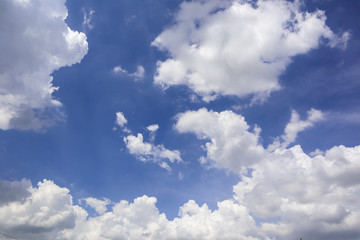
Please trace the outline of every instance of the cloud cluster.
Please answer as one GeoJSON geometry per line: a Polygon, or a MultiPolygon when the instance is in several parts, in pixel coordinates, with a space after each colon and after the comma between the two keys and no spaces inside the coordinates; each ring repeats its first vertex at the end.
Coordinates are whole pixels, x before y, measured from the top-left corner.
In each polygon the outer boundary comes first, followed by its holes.
{"type": "Polygon", "coordinates": [[[131,154],[136,156],[136,158],[144,162],[152,162],[156,163],[161,167],[171,172],[171,168],[167,162],[173,163],[177,162],[179,163],[183,161],[178,150],[170,150],[166,148],[162,145],[157,145],[153,143],[155,138],[155,134],[159,127],[158,124],[154,124],[150,125],[146,128],[150,133],[150,142],[144,142],[143,134],[139,133],[136,136],[131,134],[131,132],[126,126],[127,120],[122,112],[117,112],[115,124],[119,126],[125,133],[129,134],[123,138],[124,143],[131,154]]]}
{"type": "MultiPolygon", "coordinates": [[[[192,199],[180,207],[178,216],[172,220],[167,219],[165,213],[160,213],[156,205],[156,198],[144,196],[135,199],[132,203],[121,201],[115,204],[109,212],[99,207],[97,216],[91,216],[80,206],[74,205],[68,190],[57,186],[53,182],[46,180],[39,182],[37,188],[32,187],[28,181],[14,182],[2,181],[1,185],[18,197],[0,203],[0,231],[20,239],[67,239],[71,240],[90,239],[147,239],[166,240],[195,239],[199,240],[214,239],[230,240],[235,239],[252,240],[259,239],[316,239],[320,240],[331,239],[355,240],[359,238],[360,210],[360,179],[358,173],[360,169],[360,146],[353,147],[335,146],[324,154],[311,157],[304,153],[299,145],[288,149],[279,149],[270,153],[261,161],[253,165],[251,174],[241,174],[242,180],[234,188],[234,196],[230,199],[219,202],[216,210],[210,210],[206,204],[200,206],[192,199]]],[[[107,205],[109,200],[99,200],[88,197],[86,202],[94,207],[107,205]]]]}
{"type": "Polygon", "coordinates": [[[211,1],[184,1],[176,17],[176,23],[165,30],[153,41],[152,45],[163,51],[167,51],[170,57],[164,61],[158,61],[154,82],[165,88],[174,85],[185,84],[202,97],[206,101],[211,101],[219,95],[235,95],[241,97],[254,94],[253,100],[264,100],[272,90],[279,89],[278,78],[291,62],[292,57],[309,52],[310,50],[318,47],[320,43],[325,42],[332,47],[341,44],[345,44],[350,35],[346,31],[342,37],[335,35],[325,23],[326,17],[323,11],[317,10],[311,13],[302,11],[300,1],[290,1],[280,0],[268,1],[264,0],[254,1],[229,1],[213,0],[211,1]]]}
{"type": "Polygon", "coordinates": [[[59,68],[77,63],[87,54],[88,46],[85,34],[70,29],[65,22],[67,11],[64,0],[49,1],[45,0],[33,0],[21,1],[3,0],[0,6],[0,31],[5,34],[0,35],[1,48],[0,53],[0,129],[5,130],[13,128],[28,129],[40,129],[52,124],[52,119],[50,115],[54,115],[55,109],[62,104],[52,97],[52,93],[58,89],[52,85],[52,73],[59,68]]]}

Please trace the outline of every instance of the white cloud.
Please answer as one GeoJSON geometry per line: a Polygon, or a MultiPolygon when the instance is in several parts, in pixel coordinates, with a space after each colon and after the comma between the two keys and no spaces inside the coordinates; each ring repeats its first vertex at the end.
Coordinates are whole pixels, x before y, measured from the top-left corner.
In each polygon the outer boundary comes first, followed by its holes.
{"type": "Polygon", "coordinates": [[[115,73],[123,73],[127,74],[128,73],[127,70],[124,69],[120,66],[115,66],[112,71],[115,73]]]}
{"type": "Polygon", "coordinates": [[[94,10],[89,10],[88,12],[83,9],[82,8],[83,14],[83,23],[82,23],[84,31],[85,30],[87,29],[92,30],[94,27],[93,23],[92,25],[91,23],[93,16],[95,12],[94,10]]]}
{"type": "MultiPolygon", "coordinates": [[[[171,172],[171,168],[166,160],[171,163],[178,162],[182,162],[179,150],[171,150],[167,149],[162,145],[155,145],[154,143],[156,131],[160,128],[158,124],[151,124],[146,129],[150,132],[149,136],[150,142],[144,142],[143,135],[139,133],[135,136],[131,134],[122,138],[125,144],[130,153],[134,155],[140,160],[144,162],[155,162],[161,167],[171,172]]],[[[123,131],[127,133],[132,133],[125,125],[127,124],[127,120],[122,112],[116,112],[116,124],[121,127],[123,131]]]]}
{"type": "Polygon", "coordinates": [[[157,200],[153,197],[144,196],[135,199],[133,204],[123,200],[116,204],[110,212],[99,216],[87,219],[83,219],[76,225],[75,229],[67,230],[62,233],[62,237],[69,240],[86,239],[93,240],[97,239],[101,240],[110,239],[139,239],[137,240],[146,239],[159,239],[160,235],[159,231],[163,230],[168,221],[166,218],[165,214],[160,214],[155,204],[157,200]]]}
{"type": "Polygon", "coordinates": [[[92,197],[87,197],[89,198],[81,199],[85,201],[86,205],[90,206],[92,208],[99,214],[105,214],[107,211],[107,206],[112,202],[108,199],[104,198],[104,200],[97,199],[92,197]]]}
{"type": "Polygon", "coordinates": [[[115,66],[112,71],[116,74],[124,74],[128,76],[132,77],[136,80],[140,80],[144,78],[145,70],[143,66],[139,65],[137,67],[137,71],[133,73],[129,73],[126,69],[124,69],[119,65],[117,66],[115,66]]]}
{"type": "Polygon", "coordinates": [[[12,201],[4,204],[0,204],[0,226],[1,232],[3,232],[18,239],[29,239],[33,240],[46,239],[56,239],[56,235],[63,230],[67,228],[74,228],[76,219],[79,215],[83,214],[86,215],[86,212],[79,207],[73,205],[71,196],[68,189],[57,186],[52,181],[44,180],[43,182],[39,182],[37,188],[34,188],[26,182],[21,188],[13,184],[9,184],[8,187],[12,192],[19,191],[21,196],[23,192],[27,192],[26,195],[12,201]]]}
{"type": "Polygon", "coordinates": [[[273,150],[279,148],[279,147],[284,148],[288,147],[289,145],[295,141],[298,133],[307,129],[311,127],[317,122],[324,120],[324,115],[321,111],[314,109],[312,109],[307,112],[308,116],[306,120],[300,120],[300,117],[298,113],[294,110],[292,112],[290,121],[286,126],[284,132],[284,133],[280,138],[276,138],[274,142],[269,146],[268,147],[269,150],[273,150]]]}
{"type": "Polygon", "coordinates": [[[159,125],[157,124],[151,124],[153,125],[149,125],[147,128],[147,130],[151,132],[155,132],[159,129],[159,125]]]}
{"type": "MultiPolygon", "coordinates": [[[[127,120],[122,112],[116,112],[116,117],[115,124],[119,126],[121,129],[123,131],[127,133],[128,133],[132,132],[125,126],[127,124],[127,120]]],[[[116,130],[116,126],[114,129],[116,130]]]]}
{"type": "Polygon", "coordinates": [[[287,144],[295,140],[297,133],[311,127],[314,123],[323,119],[323,115],[319,110],[310,109],[307,120],[302,121],[294,110],[291,119],[285,130],[285,134],[281,137],[285,144],[279,144],[271,151],[265,150],[258,142],[259,129],[253,133],[249,132],[248,127],[243,117],[230,111],[218,113],[202,109],[196,111],[190,111],[179,115],[175,127],[178,131],[195,133],[201,139],[211,139],[206,143],[207,157],[214,162],[213,166],[229,169],[240,174],[242,181],[234,187],[234,198],[236,205],[245,207],[251,216],[255,218],[260,229],[256,230],[263,240],[264,236],[282,239],[295,239],[301,236],[307,239],[336,239],[340,238],[355,239],[360,236],[360,232],[356,227],[359,222],[358,217],[360,213],[358,194],[360,193],[360,178],[357,173],[360,169],[360,146],[349,148],[342,146],[333,147],[324,154],[316,154],[313,158],[304,153],[299,145],[286,149],[287,144]],[[241,170],[241,165],[244,157],[249,159],[244,165],[252,169],[250,174],[241,170]],[[251,151],[256,147],[261,148],[262,156],[257,155],[258,151],[251,151]]]}
{"type": "Polygon", "coordinates": [[[360,235],[360,231],[356,227],[360,222],[358,217],[360,212],[358,195],[360,191],[360,178],[354,173],[360,169],[360,164],[357,160],[360,156],[360,146],[353,148],[347,148],[343,146],[334,147],[326,152],[325,156],[319,155],[313,158],[305,154],[299,145],[289,149],[277,150],[262,162],[254,166],[254,170],[250,177],[243,177],[243,181],[234,187],[235,197],[240,204],[244,204],[253,215],[260,219],[261,231],[266,234],[276,236],[280,239],[295,239],[301,236],[305,239],[357,239],[360,235]],[[269,222],[265,219],[278,219],[269,222]]]}
{"type": "Polygon", "coordinates": [[[52,97],[52,93],[58,89],[52,85],[52,73],[59,68],[79,63],[87,53],[88,47],[85,34],[71,30],[65,22],[67,11],[64,0],[56,0],[52,1],[40,0],[17,1],[3,0],[0,17],[1,24],[0,31],[5,34],[0,35],[1,48],[0,53],[0,129],[6,130],[11,128],[30,129],[40,129],[52,124],[55,120],[57,109],[62,103],[52,97]]]}
{"type": "Polygon", "coordinates": [[[174,85],[184,84],[208,101],[215,99],[217,95],[234,95],[242,97],[255,93],[254,100],[261,101],[265,99],[271,91],[279,89],[278,78],[290,63],[294,56],[305,53],[317,47],[325,39],[331,47],[345,43],[350,36],[347,32],[341,37],[336,36],[325,23],[326,17],[323,11],[317,10],[312,13],[302,11],[299,1],[272,0],[268,1],[260,0],[255,2],[243,1],[229,1],[213,0],[211,1],[184,1],[176,17],[176,23],[165,30],[153,41],[152,45],[163,51],[167,51],[171,57],[164,61],[158,61],[154,82],[165,88],[174,85]]]}
{"type": "Polygon", "coordinates": [[[157,124],[151,124],[153,125],[149,125],[147,128],[147,129],[150,133],[150,136],[149,137],[151,142],[153,142],[155,140],[156,132],[159,128],[159,125],[157,124]]]}
{"type": "Polygon", "coordinates": [[[146,162],[148,161],[158,163],[161,167],[166,169],[171,170],[170,166],[164,161],[167,160],[171,163],[178,162],[183,162],[180,156],[180,152],[177,150],[170,150],[166,149],[163,145],[156,145],[152,143],[148,143],[143,141],[143,135],[140,133],[138,133],[137,136],[131,135],[124,137],[124,141],[129,152],[134,155],[140,160],[146,162]]]}
{"type": "Polygon", "coordinates": [[[205,143],[205,148],[207,152],[207,156],[201,159],[201,163],[209,163],[215,167],[226,168],[238,173],[257,162],[261,160],[265,157],[266,153],[263,147],[259,143],[260,128],[256,127],[251,131],[248,129],[250,128],[243,117],[234,113],[231,111],[225,111],[218,113],[203,108],[196,111],[190,111],[177,115],[178,119],[175,127],[179,132],[186,133],[186,132],[195,133],[199,139],[206,139],[211,140],[205,143]]]}
{"type": "Polygon", "coordinates": [[[125,124],[127,124],[127,120],[122,112],[117,112],[116,115],[116,124],[121,127],[124,127],[125,124]]]}

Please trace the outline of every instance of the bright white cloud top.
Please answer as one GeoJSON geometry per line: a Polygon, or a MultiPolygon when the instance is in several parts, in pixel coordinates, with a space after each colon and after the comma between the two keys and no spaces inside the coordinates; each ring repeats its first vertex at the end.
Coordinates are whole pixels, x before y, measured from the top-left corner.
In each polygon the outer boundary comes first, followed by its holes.
{"type": "Polygon", "coordinates": [[[188,132],[195,133],[199,139],[207,139],[211,140],[204,145],[207,152],[207,156],[200,159],[203,164],[209,163],[217,167],[226,168],[238,173],[264,158],[266,154],[263,147],[259,143],[259,135],[261,131],[259,127],[255,127],[253,131],[249,131],[249,127],[245,120],[242,116],[236,114],[231,111],[226,111],[219,113],[208,110],[204,108],[197,111],[191,111],[184,113],[178,115],[178,120],[175,127],[179,132],[184,133],[188,132]]]}
{"type": "Polygon", "coordinates": [[[312,13],[302,11],[300,1],[289,2],[284,0],[268,1],[260,0],[255,2],[245,1],[191,1],[182,3],[181,8],[176,18],[176,23],[165,30],[151,43],[161,50],[168,51],[171,57],[166,60],[157,62],[157,71],[154,82],[165,88],[181,84],[186,85],[202,97],[206,101],[214,100],[217,95],[235,95],[241,97],[254,94],[253,100],[264,100],[270,92],[280,88],[278,81],[279,77],[290,63],[293,56],[306,53],[325,41],[331,47],[346,43],[350,34],[346,32],[341,38],[333,33],[325,23],[326,17],[323,11],[318,10],[312,13]]]}
{"type": "Polygon", "coordinates": [[[67,11],[64,0],[57,0],[51,1],[41,0],[15,1],[5,0],[1,3],[0,18],[1,24],[0,31],[5,33],[0,35],[1,48],[0,53],[0,129],[5,130],[13,128],[28,129],[40,129],[52,123],[51,116],[47,117],[55,108],[61,106],[60,102],[52,97],[52,93],[58,89],[52,85],[53,78],[51,74],[57,69],[80,62],[87,53],[88,47],[85,34],[70,29],[65,22],[67,11]]]}

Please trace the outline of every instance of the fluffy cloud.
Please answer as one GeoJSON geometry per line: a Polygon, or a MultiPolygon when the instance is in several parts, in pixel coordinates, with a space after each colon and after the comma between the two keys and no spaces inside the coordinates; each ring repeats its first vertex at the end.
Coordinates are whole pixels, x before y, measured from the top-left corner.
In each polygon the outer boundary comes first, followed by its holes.
{"type": "Polygon", "coordinates": [[[239,203],[247,206],[248,211],[260,220],[261,231],[268,236],[276,236],[282,239],[295,239],[301,236],[305,239],[356,239],[360,236],[360,232],[358,228],[360,212],[358,196],[360,192],[360,179],[354,172],[360,170],[360,164],[358,160],[360,156],[360,146],[349,148],[338,146],[327,151],[325,155],[318,155],[312,158],[304,153],[299,145],[288,149],[278,149],[262,162],[254,166],[254,170],[250,177],[243,177],[243,181],[234,187],[235,197],[239,203]],[[278,219],[269,222],[265,219],[278,219]]]}
{"type": "Polygon", "coordinates": [[[112,71],[116,74],[124,74],[133,78],[136,80],[140,80],[144,78],[145,71],[144,67],[140,65],[138,66],[137,67],[137,71],[133,73],[129,73],[126,69],[124,69],[119,65],[117,66],[115,66],[112,71]]]}
{"type": "Polygon", "coordinates": [[[138,133],[137,136],[131,135],[124,137],[124,141],[129,152],[134,155],[140,160],[145,162],[149,161],[158,163],[160,167],[164,168],[170,171],[171,169],[167,162],[164,160],[168,160],[170,163],[179,162],[183,162],[180,156],[180,152],[177,150],[170,150],[166,149],[163,145],[156,145],[152,143],[144,142],[143,139],[143,135],[140,133],[138,133]]]}
{"type": "Polygon", "coordinates": [[[298,133],[307,129],[311,127],[317,122],[324,120],[324,115],[321,111],[314,109],[312,109],[308,111],[308,118],[305,120],[300,120],[300,117],[298,113],[294,110],[292,112],[290,121],[285,128],[284,135],[278,138],[276,138],[274,142],[268,148],[269,150],[273,150],[279,148],[279,147],[284,148],[288,147],[290,144],[294,142],[296,138],[298,133]]]}
{"type": "Polygon", "coordinates": [[[214,112],[203,108],[196,111],[190,111],[177,115],[178,119],[175,128],[180,132],[184,133],[186,132],[195,133],[199,139],[206,139],[211,140],[204,145],[207,152],[207,156],[201,158],[202,163],[209,163],[213,166],[217,167],[226,168],[238,173],[257,162],[261,160],[265,157],[266,153],[262,145],[259,144],[259,140],[260,128],[256,126],[253,131],[249,131],[250,128],[243,117],[234,113],[231,111],[224,111],[220,113],[214,112]]]}
{"type": "Polygon", "coordinates": [[[59,187],[51,181],[46,180],[39,182],[37,188],[33,188],[28,181],[23,180],[23,182],[7,183],[7,189],[16,197],[4,203],[0,203],[0,230],[5,233],[18,239],[56,239],[55,237],[58,233],[67,228],[71,228],[75,227],[75,221],[78,215],[82,213],[87,214],[79,207],[73,205],[71,196],[68,189],[59,187]]]}
{"type": "Polygon", "coordinates": [[[127,120],[122,112],[117,112],[116,115],[116,122],[115,122],[118,126],[123,127],[124,127],[125,124],[127,124],[127,120]]]}
{"type": "Polygon", "coordinates": [[[154,142],[156,134],[156,132],[159,128],[159,125],[157,124],[151,124],[153,125],[149,125],[147,128],[147,129],[150,133],[150,136],[149,137],[151,142],[154,142]]]}
{"type": "Polygon", "coordinates": [[[355,239],[360,236],[360,232],[356,227],[359,222],[358,217],[360,213],[358,194],[360,193],[360,179],[357,173],[360,169],[360,146],[349,148],[342,146],[333,147],[324,154],[319,151],[312,157],[304,153],[299,145],[286,149],[287,145],[294,141],[298,132],[311,127],[315,122],[323,120],[324,116],[319,110],[311,109],[306,120],[301,120],[298,114],[293,110],[291,119],[285,128],[285,133],[281,138],[283,142],[281,144],[273,145],[271,151],[265,150],[258,142],[259,130],[251,133],[243,117],[230,111],[216,112],[201,109],[197,111],[191,111],[178,115],[178,120],[175,127],[178,131],[195,133],[201,139],[211,140],[206,143],[207,157],[214,162],[213,166],[229,169],[240,174],[242,181],[234,187],[234,199],[237,204],[246,208],[250,215],[256,219],[259,227],[258,231],[261,236],[276,237],[282,239],[295,239],[302,236],[306,239],[355,239]],[[251,173],[242,171],[238,164],[243,164],[251,173]],[[261,151],[252,151],[255,149],[261,149],[261,151]],[[258,152],[262,153],[260,158],[258,152]],[[248,157],[248,161],[243,162],[248,157]]]}
{"type": "Polygon", "coordinates": [[[346,32],[342,37],[337,37],[325,23],[326,17],[323,11],[318,10],[311,13],[302,11],[299,1],[272,0],[246,1],[228,1],[214,0],[210,1],[184,1],[176,17],[175,24],[166,29],[153,41],[152,45],[163,51],[167,51],[171,57],[163,61],[158,62],[154,82],[165,88],[174,85],[185,84],[207,101],[213,100],[217,95],[235,95],[241,97],[255,93],[254,100],[263,100],[271,91],[279,89],[278,78],[290,63],[293,56],[306,53],[312,49],[317,48],[321,42],[326,42],[332,47],[346,42],[350,34],[346,32]]]}
{"type": "Polygon", "coordinates": [[[63,236],[66,239],[90,239],[88,240],[97,239],[143,239],[158,239],[155,237],[160,236],[159,231],[164,228],[167,222],[165,214],[160,214],[155,204],[156,202],[156,198],[144,196],[135,199],[133,203],[122,200],[113,207],[112,211],[100,216],[83,220],[73,229],[64,231],[63,236]]]}
{"type": "Polygon", "coordinates": [[[51,1],[41,0],[15,1],[5,0],[1,2],[0,17],[1,24],[0,29],[2,33],[0,37],[1,46],[0,55],[0,129],[6,130],[11,128],[30,129],[40,129],[52,124],[56,108],[62,104],[52,97],[52,93],[58,89],[52,85],[52,72],[62,67],[78,63],[87,54],[88,46],[85,34],[71,30],[65,22],[67,11],[64,0],[57,0],[51,1]]]}
{"type": "MultiPolygon", "coordinates": [[[[121,128],[121,130],[127,133],[128,133],[132,132],[126,127],[127,121],[127,120],[122,112],[118,112],[117,111],[116,116],[115,124],[121,128]]],[[[118,128],[114,127],[113,130],[115,130],[118,128]]]]}
{"type": "Polygon", "coordinates": [[[147,128],[147,130],[151,132],[155,132],[159,129],[159,125],[157,124],[151,124],[153,125],[149,125],[147,128]]]}

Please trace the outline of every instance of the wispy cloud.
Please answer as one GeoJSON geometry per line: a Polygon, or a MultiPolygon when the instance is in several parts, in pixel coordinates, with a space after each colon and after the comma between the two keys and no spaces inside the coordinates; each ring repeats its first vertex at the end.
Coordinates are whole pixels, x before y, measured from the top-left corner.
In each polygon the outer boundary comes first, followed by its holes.
{"type": "Polygon", "coordinates": [[[92,19],[95,12],[95,11],[91,9],[87,11],[83,8],[82,10],[83,14],[83,23],[82,23],[84,31],[88,30],[92,30],[94,27],[94,25],[92,23],[92,19]]]}

